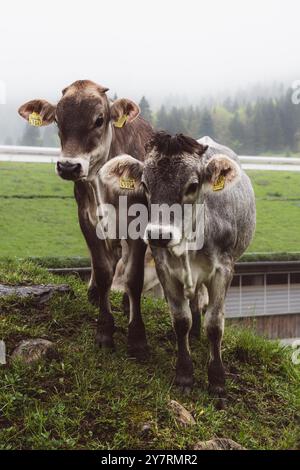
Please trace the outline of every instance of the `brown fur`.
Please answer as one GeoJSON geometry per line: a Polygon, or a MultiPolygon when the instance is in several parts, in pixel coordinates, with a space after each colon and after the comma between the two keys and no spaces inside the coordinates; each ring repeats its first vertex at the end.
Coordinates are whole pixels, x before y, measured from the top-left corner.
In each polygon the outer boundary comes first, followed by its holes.
{"type": "MultiPolygon", "coordinates": [[[[22,106],[18,112],[27,120],[32,111],[40,112],[49,125],[56,117],[64,160],[68,158],[68,166],[79,156],[85,163],[89,159],[88,174],[78,172],[75,176],[75,196],[78,206],[78,216],[81,229],[91,254],[92,274],[89,286],[89,300],[100,307],[96,340],[103,347],[113,347],[114,322],[109,301],[109,294],[116,266],[121,254],[120,240],[103,240],[99,238],[96,230],[99,220],[98,207],[101,202],[99,198],[99,171],[106,161],[118,155],[126,153],[139,160],[143,160],[145,153],[144,145],[153,132],[151,125],[138,116],[139,107],[130,100],[120,99],[111,104],[105,94],[107,88],[86,80],[79,80],[63,90],[63,95],[56,107],[43,100],[35,100],[22,106]],[[125,114],[128,119],[122,128],[115,128],[112,122],[125,114]],[[101,125],[96,123],[100,117],[101,125]]],[[[141,239],[129,240],[127,261],[124,274],[126,291],[130,300],[130,319],[128,335],[128,348],[130,353],[136,356],[144,354],[147,348],[145,332],[140,310],[140,299],[143,286],[145,245],[141,239]]],[[[109,203],[116,204],[116,195],[108,183],[108,191],[105,197],[109,203]]],[[[57,167],[58,173],[63,177],[62,169],[57,167]]],[[[80,163],[82,169],[84,164],[80,163]]]]}
{"type": "Polygon", "coordinates": [[[71,94],[75,94],[77,93],[90,91],[98,94],[102,94],[108,91],[110,89],[109,88],[101,86],[90,80],[79,80],[74,82],[70,85],[63,89],[62,91],[63,97],[66,93],[71,94]]]}
{"type": "Polygon", "coordinates": [[[149,123],[139,116],[132,122],[127,124],[121,128],[117,128],[113,127],[113,138],[110,150],[109,158],[119,155],[123,153],[129,154],[138,160],[143,161],[145,157],[145,143],[149,140],[153,133],[153,130],[149,123]]]}
{"type": "Polygon", "coordinates": [[[156,133],[148,143],[147,142],[146,149],[147,153],[149,153],[155,148],[157,156],[161,154],[164,156],[170,157],[186,153],[193,154],[197,153],[200,157],[204,153],[207,148],[207,146],[200,145],[197,141],[190,137],[182,134],[177,134],[173,136],[163,131],[161,131],[156,133]]]}
{"type": "Polygon", "coordinates": [[[42,125],[47,125],[54,121],[55,115],[55,106],[52,105],[45,100],[34,100],[27,102],[20,107],[18,111],[21,116],[25,119],[28,120],[31,113],[35,112],[39,114],[42,118],[42,125]]]}

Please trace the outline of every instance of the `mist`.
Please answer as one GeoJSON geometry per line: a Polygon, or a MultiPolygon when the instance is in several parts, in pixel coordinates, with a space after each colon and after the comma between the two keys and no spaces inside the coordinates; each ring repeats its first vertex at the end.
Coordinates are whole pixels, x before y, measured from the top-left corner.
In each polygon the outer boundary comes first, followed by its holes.
{"type": "MultiPolygon", "coordinates": [[[[168,110],[175,106],[185,108],[190,105],[210,108],[230,96],[239,96],[250,102],[261,96],[265,98],[276,98],[296,80],[300,78],[298,21],[300,10],[300,4],[295,0],[243,0],[213,0],[206,2],[195,0],[169,0],[148,2],[140,0],[106,2],[93,0],[66,2],[55,0],[48,2],[33,0],[21,1],[11,0],[1,4],[0,53],[0,143],[18,144],[26,131],[27,124],[18,116],[17,109],[25,101],[36,98],[43,98],[56,103],[59,99],[63,88],[78,79],[90,79],[109,88],[108,96],[128,97],[138,102],[145,95],[155,115],[153,123],[156,124],[159,108],[164,104],[168,110]]],[[[190,128],[177,124],[174,128],[191,133],[190,128]]],[[[51,137],[51,145],[57,145],[58,141],[51,137]]],[[[36,144],[46,145],[42,137],[36,144]]]]}
{"type": "Polygon", "coordinates": [[[245,89],[253,83],[289,82],[299,78],[299,42],[298,23],[300,4],[295,0],[247,0],[243,1],[235,0],[202,2],[198,0],[178,1],[163,1],[153,0],[149,2],[139,0],[104,2],[90,0],[67,2],[58,1],[44,2],[36,0],[18,1],[12,0],[1,4],[0,54],[1,60],[0,80],[6,84],[7,101],[28,99],[39,97],[58,99],[62,88],[75,80],[88,78],[109,87],[112,93],[137,99],[144,94],[155,103],[170,95],[191,100],[226,90],[245,89]]]}

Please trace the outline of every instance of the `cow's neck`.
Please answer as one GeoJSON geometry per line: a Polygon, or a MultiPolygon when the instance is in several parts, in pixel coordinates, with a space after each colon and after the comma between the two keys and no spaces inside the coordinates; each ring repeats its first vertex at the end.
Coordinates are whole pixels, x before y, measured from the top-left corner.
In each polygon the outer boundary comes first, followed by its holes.
{"type": "Polygon", "coordinates": [[[89,183],[92,189],[96,203],[96,207],[98,208],[100,206],[101,202],[101,198],[100,183],[101,185],[100,178],[97,176],[91,180],[90,181],[89,183]]]}

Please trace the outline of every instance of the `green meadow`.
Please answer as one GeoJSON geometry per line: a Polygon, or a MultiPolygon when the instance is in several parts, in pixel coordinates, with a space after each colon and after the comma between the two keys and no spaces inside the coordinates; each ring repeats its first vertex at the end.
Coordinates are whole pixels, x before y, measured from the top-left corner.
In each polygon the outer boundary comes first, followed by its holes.
{"type": "MultiPolygon", "coordinates": [[[[15,257],[19,258],[34,257],[86,257],[88,253],[78,224],[76,203],[73,197],[73,184],[62,180],[56,176],[53,164],[16,163],[0,162],[0,257],[15,257]]],[[[263,171],[248,171],[254,186],[257,205],[257,224],[256,235],[247,252],[271,253],[276,252],[300,252],[300,174],[289,172],[263,171]]]]}

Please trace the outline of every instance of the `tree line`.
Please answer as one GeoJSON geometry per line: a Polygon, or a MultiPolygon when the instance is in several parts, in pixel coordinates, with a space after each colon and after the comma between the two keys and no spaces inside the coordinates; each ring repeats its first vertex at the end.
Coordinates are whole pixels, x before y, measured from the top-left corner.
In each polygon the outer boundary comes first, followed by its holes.
{"type": "Polygon", "coordinates": [[[191,106],[183,108],[174,106],[167,108],[163,104],[156,112],[152,112],[147,100],[144,96],[140,103],[141,112],[145,119],[150,120],[156,129],[165,129],[172,134],[181,132],[197,138],[208,135],[221,143],[233,148],[237,153],[243,154],[282,153],[300,152],[300,104],[296,105],[291,101],[292,91],[288,90],[277,98],[265,98],[261,97],[250,101],[228,98],[222,102],[207,107],[191,106]]]}
{"type": "MultiPolygon", "coordinates": [[[[142,116],[153,124],[156,129],[163,129],[172,134],[179,133],[184,133],[196,138],[207,135],[232,148],[239,154],[252,155],[267,153],[280,153],[287,154],[300,152],[300,105],[294,105],[291,99],[292,91],[288,90],[275,98],[265,97],[260,97],[253,99],[248,99],[244,97],[234,98],[227,98],[220,102],[207,105],[199,105],[183,107],[162,105],[154,112],[145,96],[139,102],[142,116]]],[[[59,143],[55,126],[50,126],[42,130],[26,125],[23,135],[18,143],[24,145],[58,146],[59,143]]]]}

